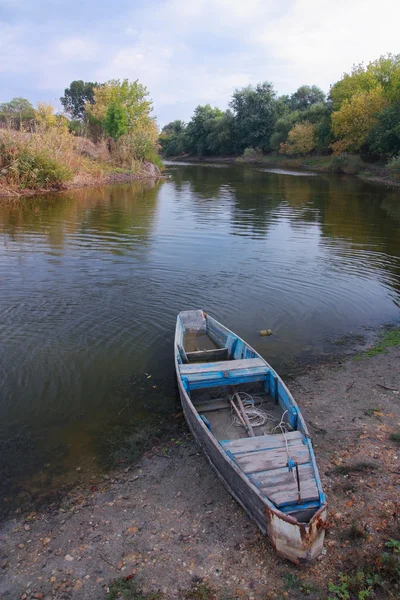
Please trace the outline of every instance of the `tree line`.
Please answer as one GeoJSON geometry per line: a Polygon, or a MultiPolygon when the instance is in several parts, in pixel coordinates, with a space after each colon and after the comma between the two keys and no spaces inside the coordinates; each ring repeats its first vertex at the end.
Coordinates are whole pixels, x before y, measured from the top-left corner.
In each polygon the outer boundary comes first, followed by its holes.
{"type": "MultiPolygon", "coordinates": [[[[64,94],[60,99],[66,115],[54,115],[55,119],[67,127],[71,133],[88,138],[95,142],[108,138],[125,145],[136,159],[149,160],[157,160],[158,140],[159,133],[155,119],[152,115],[153,105],[146,87],[137,81],[131,82],[124,80],[111,80],[105,83],[74,81],[64,90],[64,94]]],[[[38,116],[42,107],[46,107],[47,112],[55,113],[50,104],[38,103],[36,110],[29,101],[23,98],[15,98],[8,102],[0,104],[0,122],[16,130],[35,132],[38,116]]]]}
{"type": "Polygon", "coordinates": [[[100,177],[121,168],[138,174],[149,168],[142,163],[150,162],[163,166],[159,154],[159,132],[155,119],[152,115],[153,106],[146,88],[136,80],[132,82],[126,80],[111,80],[105,83],[73,81],[60,99],[64,109],[64,114],[56,114],[51,104],[39,102],[35,108],[25,98],[14,98],[0,106],[0,184],[11,189],[58,188],[76,175],[86,174],[90,178],[100,177]]]}
{"type": "Polygon", "coordinates": [[[165,157],[189,154],[200,156],[229,155],[276,152],[284,155],[295,156],[314,154],[327,154],[356,153],[372,159],[389,159],[400,154],[400,55],[388,54],[366,65],[358,65],[331,86],[327,97],[320,87],[304,85],[291,95],[278,95],[271,82],[266,82],[236,90],[233,94],[227,110],[223,111],[208,104],[196,108],[191,119],[187,124],[177,119],[163,127],[160,137],[162,152],[165,157]]]}

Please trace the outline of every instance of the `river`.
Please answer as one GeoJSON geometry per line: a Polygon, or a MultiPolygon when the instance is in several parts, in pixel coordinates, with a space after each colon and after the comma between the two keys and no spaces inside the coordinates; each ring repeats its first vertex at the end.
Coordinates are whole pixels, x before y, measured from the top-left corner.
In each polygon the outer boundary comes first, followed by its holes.
{"type": "Polygon", "coordinates": [[[146,427],[168,421],[178,408],[174,378],[172,346],[176,314],[181,310],[201,307],[246,339],[283,374],[290,374],[296,367],[332,353],[348,339],[363,339],[380,325],[399,322],[400,292],[400,193],[350,177],[263,169],[245,166],[169,164],[166,181],[93,188],[29,199],[0,207],[0,465],[3,506],[14,505],[15,493],[21,501],[44,489],[60,486],[67,476],[73,481],[87,471],[101,471],[110,462],[130,460],[123,449],[123,439],[133,428],[147,437],[146,427]],[[271,328],[272,337],[259,338],[258,330],[271,328]]]}

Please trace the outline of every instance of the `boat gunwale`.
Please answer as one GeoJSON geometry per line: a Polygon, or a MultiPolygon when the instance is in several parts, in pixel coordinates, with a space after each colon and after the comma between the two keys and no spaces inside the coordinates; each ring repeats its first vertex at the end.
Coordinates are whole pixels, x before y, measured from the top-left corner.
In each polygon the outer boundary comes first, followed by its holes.
{"type": "MultiPolygon", "coordinates": [[[[243,339],[203,311],[206,319],[210,318],[217,324],[236,337],[246,346],[255,353],[276,376],[296,408],[300,417],[301,421],[304,426],[303,431],[306,437],[310,452],[318,490],[320,494],[320,506],[311,518],[307,523],[301,522],[295,518],[279,510],[268,497],[262,494],[258,488],[223,448],[214,435],[209,429],[201,418],[184,386],[180,372],[178,358],[179,353],[178,332],[178,319],[180,319],[180,312],[178,315],[175,329],[174,346],[174,359],[179,389],[185,400],[187,405],[199,423],[203,432],[208,438],[216,449],[224,459],[267,507],[272,512],[279,518],[293,525],[300,527],[311,528],[314,522],[318,520],[322,513],[327,507],[325,495],[322,490],[320,478],[312,446],[310,444],[310,436],[300,410],[292,395],[279,375],[263,357],[243,339]]],[[[212,462],[206,451],[204,454],[212,465],[219,476],[239,503],[243,506],[242,502],[238,498],[235,493],[212,462]]],[[[183,330],[182,321],[180,323],[183,330]]]]}
{"type": "Polygon", "coordinates": [[[303,425],[302,430],[305,434],[308,439],[310,439],[310,435],[307,426],[300,410],[296,402],[287,386],[280,376],[270,364],[247,342],[242,338],[224,325],[220,323],[215,319],[203,311],[207,320],[208,317],[218,325],[222,325],[229,333],[236,337],[260,358],[270,370],[274,373],[287,394],[291,402],[297,410],[299,416],[303,425]]]}

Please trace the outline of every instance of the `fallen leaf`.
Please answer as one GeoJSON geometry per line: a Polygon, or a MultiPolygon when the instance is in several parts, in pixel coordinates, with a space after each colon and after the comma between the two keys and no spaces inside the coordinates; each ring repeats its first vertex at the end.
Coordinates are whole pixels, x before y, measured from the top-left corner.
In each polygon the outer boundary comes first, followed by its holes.
{"type": "Polygon", "coordinates": [[[126,534],[129,535],[131,535],[137,533],[138,529],[138,527],[136,526],[131,526],[126,530],[126,534]]]}
{"type": "Polygon", "coordinates": [[[78,579],[75,583],[73,587],[73,591],[78,591],[83,587],[83,583],[82,581],[78,579]]]}

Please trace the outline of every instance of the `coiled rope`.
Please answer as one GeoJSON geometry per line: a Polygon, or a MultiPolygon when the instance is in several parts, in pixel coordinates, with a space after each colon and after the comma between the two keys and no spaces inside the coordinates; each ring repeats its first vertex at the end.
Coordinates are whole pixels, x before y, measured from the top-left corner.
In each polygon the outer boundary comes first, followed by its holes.
{"type": "MultiPolygon", "coordinates": [[[[289,470],[293,473],[294,481],[299,485],[297,470],[295,471],[296,464],[291,455],[289,448],[287,436],[288,431],[292,429],[285,420],[288,410],[285,410],[279,420],[274,416],[256,405],[256,400],[262,405],[262,399],[244,392],[237,392],[237,395],[241,398],[243,407],[247,417],[252,427],[260,427],[270,423],[270,429],[266,432],[271,435],[281,433],[284,438],[287,456],[287,463],[289,470]]],[[[232,408],[232,424],[236,426],[243,426],[243,423],[232,408]]]]}

